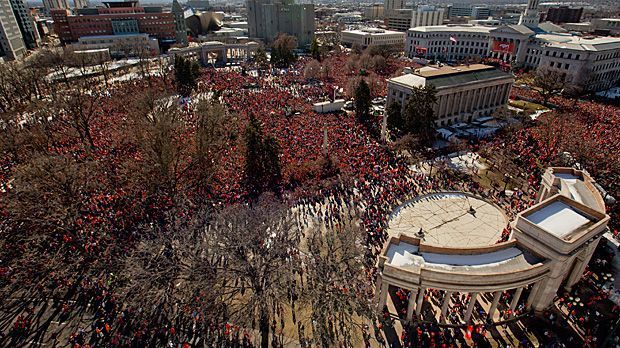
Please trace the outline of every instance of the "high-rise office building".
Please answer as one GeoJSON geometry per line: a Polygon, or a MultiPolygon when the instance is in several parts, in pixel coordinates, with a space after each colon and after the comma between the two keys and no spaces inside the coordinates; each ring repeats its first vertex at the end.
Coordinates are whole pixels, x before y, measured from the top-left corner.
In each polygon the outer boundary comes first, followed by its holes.
{"type": "Polygon", "coordinates": [[[520,18],[519,25],[523,25],[530,28],[536,28],[540,21],[540,17],[538,9],[539,0],[528,0],[527,6],[524,12],[520,18]]]}
{"type": "Polygon", "coordinates": [[[271,41],[276,38],[279,33],[285,33],[296,37],[300,46],[309,45],[313,38],[315,29],[314,4],[295,4],[290,1],[268,0],[247,0],[246,5],[248,16],[248,27],[250,37],[271,41]]]}
{"type": "Polygon", "coordinates": [[[176,42],[181,45],[188,45],[187,27],[186,23],[183,9],[179,3],[178,0],[174,0],[171,11],[174,14],[175,22],[176,42]]]}
{"type": "Polygon", "coordinates": [[[471,8],[471,12],[470,17],[475,20],[486,19],[487,19],[491,16],[491,12],[489,8],[484,6],[475,6],[471,8]]]}
{"type": "Polygon", "coordinates": [[[26,49],[19,26],[14,14],[12,6],[8,1],[0,1],[0,56],[10,60],[18,58],[26,52],[26,49]]]}
{"type": "Polygon", "coordinates": [[[68,0],[43,0],[43,3],[45,10],[48,14],[51,13],[52,8],[53,9],[70,9],[70,5],[68,0]]]}
{"type": "Polygon", "coordinates": [[[385,0],[384,10],[386,14],[387,14],[397,9],[401,9],[405,8],[405,1],[403,0],[385,0]]]}
{"type": "Polygon", "coordinates": [[[88,0],[73,0],[74,2],[74,8],[78,9],[87,8],[89,5],[88,0]]]}
{"type": "Polygon", "coordinates": [[[444,8],[437,8],[433,6],[424,5],[420,5],[413,13],[411,24],[411,27],[428,26],[434,26],[443,24],[444,14],[444,8]]]}
{"type": "Polygon", "coordinates": [[[28,49],[32,49],[38,46],[38,44],[40,37],[34,21],[30,13],[29,8],[27,5],[26,0],[9,0],[13,10],[14,16],[18,24],[24,43],[28,49]]]}
{"type": "Polygon", "coordinates": [[[556,24],[571,23],[578,23],[580,20],[583,13],[583,8],[571,8],[567,6],[561,6],[557,7],[550,7],[547,11],[545,18],[546,21],[552,22],[556,24]]]}

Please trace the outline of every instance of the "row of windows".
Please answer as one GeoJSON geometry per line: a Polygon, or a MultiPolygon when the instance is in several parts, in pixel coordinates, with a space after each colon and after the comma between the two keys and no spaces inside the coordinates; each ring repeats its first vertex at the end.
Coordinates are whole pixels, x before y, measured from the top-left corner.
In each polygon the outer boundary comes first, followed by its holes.
{"type": "MultiPolygon", "coordinates": [[[[550,67],[554,67],[560,69],[562,68],[562,64],[561,62],[557,62],[551,61],[549,64],[550,67]]],[[[564,69],[567,70],[569,69],[570,65],[569,63],[564,63],[564,69]]]]}
{"type": "Polygon", "coordinates": [[[601,60],[605,60],[613,58],[617,58],[620,57],[620,51],[616,51],[616,52],[603,55],[598,55],[595,60],[597,61],[601,60]]]}
{"type": "Polygon", "coordinates": [[[593,69],[593,71],[597,71],[606,70],[611,68],[615,68],[620,66],[620,61],[616,61],[596,66],[593,69]]]}
{"type": "MultiPolygon", "coordinates": [[[[468,41],[460,41],[455,44],[452,44],[452,41],[446,40],[448,41],[445,40],[441,41],[430,41],[428,42],[428,46],[461,46],[482,47],[488,47],[488,42],[482,42],[478,41],[474,42],[468,41]]],[[[411,43],[416,46],[421,44],[421,41],[415,40],[411,43]]]]}
{"type": "MultiPolygon", "coordinates": [[[[550,52],[552,57],[565,58],[565,52],[559,52],[559,56],[557,51],[550,51],[546,51],[546,56],[550,56],[550,52]]],[[[571,53],[567,53],[566,58],[567,59],[573,59],[573,54],[571,53]]],[[[580,56],[579,54],[576,54],[574,58],[575,60],[579,60],[580,56]]]]}
{"type": "MultiPolygon", "coordinates": [[[[420,34],[409,32],[407,34],[408,37],[419,38],[427,38],[440,37],[444,37],[449,34],[443,33],[427,34],[429,33],[420,34]]],[[[457,34],[452,34],[454,37],[466,39],[466,38],[481,39],[488,39],[488,35],[474,34],[457,34]]]]}

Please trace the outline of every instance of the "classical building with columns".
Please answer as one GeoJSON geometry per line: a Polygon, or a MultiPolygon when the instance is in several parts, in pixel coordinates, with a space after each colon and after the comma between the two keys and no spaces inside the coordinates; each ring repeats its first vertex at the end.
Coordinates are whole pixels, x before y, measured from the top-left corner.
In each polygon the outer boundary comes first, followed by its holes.
{"type": "Polygon", "coordinates": [[[405,320],[410,321],[445,321],[455,296],[467,299],[459,320],[463,324],[472,322],[472,313],[479,321],[498,321],[507,318],[499,316],[498,309],[513,316],[517,307],[540,312],[550,307],[560,288],[571,289],[580,279],[601,237],[608,229],[609,216],[605,212],[605,201],[586,172],[568,168],[551,167],[544,173],[536,204],[520,213],[510,223],[502,210],[494,204],[480,197],[460,192],[443,192],[426,195],[407,202],[396,208],[389,220],[388,237],[379,256],[376,289],[377,311],[384,311],[390,291],[399,288],[409,292],[405,320]],[[440,295],[441,301],[436,310],[424,301],[430,292],[440,295]],[[485,315],[474,311],[475,304],[485,300],[485,315]],[[508,239],[501,238],[507,231],[512,231],[508,239]]]}
{"type": "Polygon", "coordinates": [[[387,105],[398,101],[404,110],[408,99],[413,92],[413,87],[423,87],[432,84],[436,89],[437,102],[434,108],[436,119],[435,123],[439,127],[464,122],[470,122],[477,118],[490,115],[497,109],[506,105],[514,79],[512,75],[491,66],[480,64],[472,64],[452,67],[447,65],[441,66],[427,66],[388,80],[388,86],[387,105]]]}
{"type": "Polygon", "coordinates": [[[620,83],[620,37],[578,36],[568,33],[565,29],[550,22],[539,23],[538,0],[529,0],[526,8],[520,19],[519,24],[494,27],[475,25],[446,25],[413,27],[408,30],[405,42],[405,52],[410,58],[417,57],[447,61],[476,60],[482,58],[491,58],[500,60],[515,66],[536,69],[555,70],[566,74],[570,83],[581,86],[587,91],[600,91],[616,86],[620,83]]]}

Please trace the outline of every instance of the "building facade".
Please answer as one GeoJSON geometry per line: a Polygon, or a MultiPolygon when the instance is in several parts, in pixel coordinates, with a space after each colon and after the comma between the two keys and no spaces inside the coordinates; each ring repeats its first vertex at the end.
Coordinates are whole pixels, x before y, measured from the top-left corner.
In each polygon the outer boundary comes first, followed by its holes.
{"type": "Polygon", "coordinates": [[[68,10],[60,9],[52,10],[52,17],[54,21],[54,29],[63,44],[77,42],[82,36],[120,35],[144,33],[158,39],[160,44],[172,44],[177,42],[177,24],[173,13],[163,11],[161,7],[152,7],[148,8],[137,6],[137,1],[131,2],[105,2],[106,7],[90,8],[79,10],[77,15],[71,15],[68,10]]]}
{"type": "Polygon", "coordinates": [[[403,0],[385,0],[384,5],[384,10],[386,14],[388,14],[395,10],[405,8],[405,1],[403,0]]]}
{"type": "Polygon", "coordinates": [[[22,34],[11,4],[7,1],[0,1],[0,58],[4,57],[5,59],[12,60],[21,57],[26,51],[26,47],[22,38],[22,34]]]}
{"type": "Polygon", "coordinates": [[[394,9],[386,13],[385,23],[388,29],[393,30],[400,31],[404,32],[411,28],[411,23],[413,16],[413,10],[409,9],[394,9]]]}
{"type": "Polygon", "coordinates": [[[444,17],[444,9],[426,5],[421,5],[414,11],[410,27],[431,26],[442,25],[444,17]]]}
{"type": "Polygon", "coordinates": [[[417,57],[447,61],[460,61],[470,59],[490,58],[497,59],[511,65],[535,69],[556,70],[566,74],[568,82],[579,85],[588,91],[600,91],[616,86],[620,79],[620,38],[610,37],[575,36],[553,23],[547,22],[537,24],[529,5],[521,20],[533,27],[522,25],[505,25],[497,27],[474,25],[449,25],[412,28],[408,30],[405,45],[405,52],[410,58],[417,57]]]}
{"type": "Polygon", "coordinates": [[[405,33],[396,31],[392,31],[374,28],[365,28],[357,30],[346,30],[341,32],[341,43],[350,47],[357,45],[363,48],[371,46],[377,46],[392,47],[396,49],[400,48],[401,50],[404,45],[405,33]]]}
{"type": "Polygon", "coordinates": [[[43,0],[43,5],[47,13],[51,13],[52,8],[53,9],[70,9],[69,0],[43,0]]]}
{"type": "Polygon", "coordinates": [[[466,66],[429,66],[417,69],[413,72],[396,77],[388,80],[388,88],[387,105],[397,101],[404,109],[408,99],[413,92],[413,87],[423,87],[431,85],[436,89],[437,102],[434,108],[435,122],[438,127],[451,125],[463,122],[470,122],[480,117],[489,116],[497,109],[503,107],[507,104],[514,78],[511,74],[502,71],[494,67],[480,64],[473,64],[466,66]]]}
{"type": "Polygon", "coordinates": [[[173,13],[175,22],[175,26],[176,40],[177,44],[184,46],[188,44],[187,27],[183,8],[181,6],[178,1],[179,0],[174,0],[172,6],[171,12],[173,13]]]}
{"type": "Polygon", "coordinates": [[[295,4],[289,1],[259,0],[247,0],[246,4],[246,8],[248,12],[248,27],[250,37],[257,38],[268,41],[273,41],[279,33],[285,33],[296,37],[300,46],[305,46],[310,44],[313,38],[315,29],[315,17],[313,4],[295,4]]]}
{"type": "Polygon", "coordinates": [[[480,6],[475,6],[471,8],[471,12],[470,17],[475,20],[486,19],[490,17],[491,15],[491,11],[488,7],[480,6]]]}
{"type": "Polygon", "coordinates": [[[33,49],[37,47],[40,40],[40,36],[35,24],[34,20],[31,15],[27,4],[25,0],[9,0],[13,9],[13,12],[18,24],[24,43],[28,49],[33,49]]]}
{"type": "Polygon", "coordinates": [[[118,35],[109,35],[87,36],[80,37],[77,43],[74,43],[67,46],[68,49],[74,51],[91,51],[95,50],[108,49],[110,56],[119,58],[139,56],[150,56],[159,54],[159,46],[158,41],[147,34],[122,34],[118,35]]]}
{"type": "Polygon", "coordinates": [[[364,8],[364,12],[363,13],[365,18],[368,19],[374,20],[375,19],[379,19],[384,17],[384,6],[379,4],[374,4],[364,8]]]}
{"type": "Polygon", "coordinates": [[[74,0],[74,8],[79,9],[90,7],[89,6],[88,0],[74,0]]]}
{"type": "Polygon", "coordinates": [[[422,57],[430,59],[453,60],[460,60],[468,58],[479,58],[487,56],[489,49],[489,34],[493,27],[470,25],[446,25],[422,27],[415,27],[408,30],[406,39],[405,52],[409,57],[422,57]]]}
{"type": "Polygon", "coordinates": [[[579,22],[583,13],[583,8],[571,8],[567,6],[561,6],[557,7],[550,7],[547,11],[545,16],[545,20],[558,24],[568,23],[579,22]]]}
{"type": "Polygon", "coordinates": [[[605,202],[590,176],[586,172],[568,168],[552,167],[545,171],[535,205],[519,213],[510,224],[511,235],[507,241],[497,241],[492,238],[500,233],[482,223],[485,215],[498,215],[497,220],[505,221],[500,208],[481,198],[465,193],[448,192],[419,197],[398,207],[390,218],[388,230],[389,237],[380,254],[377,266],[376,298],[377,310],[380,314],[385,310],[390,290],[403,289],[409,292],[406,314],[406,321],[435,320],[436,311],[422,312],[428,289],[443,295],[437,310],[441,322],[445,323],[451,306],[451,294],[465,294],[464,315],[460,320],[462,324],[498,322],[507,319],[498,313],[499,308],[513,318],[518,307],[521,313],[534,312],[541,313],[550,307],[559,290],[569,291],[581,278],[603,234],[608,231],[609,216],[605,212],[605,202]],[[472,318],[474,308],[482,293],[487,293],[490,304],[476,319],[472,318]],[[408,210],[415,210],[417,206],[428,207],[424,214],[431,216],[423,220],[409,214],[408,210]],[[473,231],[492,240],[478,239],[478,243],[472,245],[468,235],[473,231]],[[441,231],[437,231],[428,221],[444,221],[441,231]],[[445,238],[441,239],[437,232],[462,243],[457,244],[445,238]],[[451,204],[452,210],[431,209],[451,204]],[[503,293],[510,299],[499,304],[503,293]],[[464,200],[460,206],[450,201],[464,200]],[[410,216],[407,221],[402,216],[410,216]]]}

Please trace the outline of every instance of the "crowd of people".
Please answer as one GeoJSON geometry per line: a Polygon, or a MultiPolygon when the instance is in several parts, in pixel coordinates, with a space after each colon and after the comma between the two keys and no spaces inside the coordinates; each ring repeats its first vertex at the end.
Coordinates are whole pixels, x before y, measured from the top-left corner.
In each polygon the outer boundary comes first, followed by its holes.
{"type": "MultiPolygon", "coordinates": [[[[482,145],[488,150],[509,148],[531,184],[507,196],[501,186],[488,188],[445,169],[434,175],[411,169],[406,158],[391,151],[351,115],[342,113],[318,114],[312,111],[312,103],[329,99],[352,78],[360,76],[360,68],[347,63],[348,55],[344,53],[326,57],[323,63],[330,66],[329,75],[310,81],[303,76],[303,69],[308,60],[303,58],[288,69],[255,70],[251,65],[233,69],[204,69],[201,74],[193,97],[215,94],[235,118],[238,126],[227,139],[208,194],[214,207],[244,202],[249,195],[244,185],[244,159],[243,130],[251,115],[260,121],[266,133],[273,135],[280,144],[283,181],[278,191],[295,202],[295,209],[300,212],[300,229],[312,219],[331,227],[339,225],[356,210],[361,211],[360,221],[366,232],[365,244],[368,282],[372,284],[376,277],[375,261],[387,237],[386,229],[392,209],[406,200],[425,193],[442,190],[463,190],[493,200],[511,215],[525,208],[534,200],[541,169],[557,160],[558,153],[567,140],[564,128],[558,124],[528,127],[509,134],[510,139],[498,139],[482,145]],[[326,154],[333,159],[338,175],[325,179],[318,164],[326,154]]],[[[223,326],[206,323],[207,332],[192,332],[191,328],[203,319],[196,313],[193,323],[157,322],[144,320],[137,309],[124,309],[113,289],[119,275],[103,271],[99,277],[86,276],[67,280],[61,275],[50,275],[46,287],[54,288],[51,305],[64,319],[87,307],[94,317],[91,325],[78,327],[68,338],[76,348],[104,342],[110,347],[139,346],[172,343],[186,345],[199,335],[208,343],[249,344],[253,341],[249,332],[230,323],[223,326]]],[[[51,246],[66,243],[73,254],[86,254],[105,265],[112,256],[105,247],[116,243],[126,252],[136,238],[132,227],[144,222],[161,220],[173,202],[165,197],[151,198],[148,191],[120,185],[112,185],[88,194],[76,223],[80,230],[77,235],[65,234],[51,246]],[[105,224],[112,224],[105,229],[115,233],[95,233],[105,224]]],[[[127,116],[139,90],[155,87],[160,90],[167,88],[161,80],[145,81],[118,81],[101,97],[92,126],[95,151],[89,152],[73,137],[57,137],[48,150],[58,156],[67,156],[80,161],[95,160],[105,167],[93,179],[107,182],[111,173],[117,173],[128,158],[139,163],[143,159],[139,149],[124,137],[127,116]]],[[[554,98],[554,103],[572,111],[576,129],[570,131],[573,137],[583,137],[582,149],[566,148],[581,161],[587,157],[576,150],[588,151],[589,158],[581,164],[609,187],[611,194],[619,193],[617,181],[611,184],[613,176],[618,174],[618,158],[610,155],[620,150],[617,128],[620,117],[619,109],[592,102],[583,102],[575,106],[561,98],[554,98]]],[[[403,346],[452,346],[463,339],[460,330],[446,329],[434,324],[425,324],[407,329],[400,339],[403,346]]],[[[26,336],[44,301],[37,300],[20,305],[28,309],[14,318],[11,332],[16,340],[26,336]]],[[[407,63],[390,59],[380,72],[362,72],[378,81],[372,90],[377,97],[386,93],[385,79],[407,63]]],[[[468,300],[455,294],[450,316],[456,323],[463,315],[463,304],[468,300]]],[[[4,157],[1,179],[5,188],[15,163],[4,157]]],[[[12,266],[0,262],[0,277],[12,277],[12,266]]],[[[470,337],[485,337],[485,326],[477,326],[469,332],[470,337]]],[[[514,96],[536,99],[535,92],[518,90],[514,96]]],[[[191,101],[183,104],[183,110],[189,116],[195,111],[191,101]]],[[[511,231],[508,225],[497,242],[508,240],[511,231]]],[[[517,313],[502,312],[507,317],[524,312],[520,305],[517,313]]],[[[374,340],[383,340],[382,333],[375,331],[374,340]]],[[[376,328],[387,324],[383,321],[375,323],[376,328]]],[[[620,219],[615,210],[609,213],[620,219]]],[[[501,299],[508,305],[510,297],[501,299]]],[[[364,338],[372,336],[369,329],[364,338]]],[[[442,298],[438,292],[433,298],[442,298]]]]}

